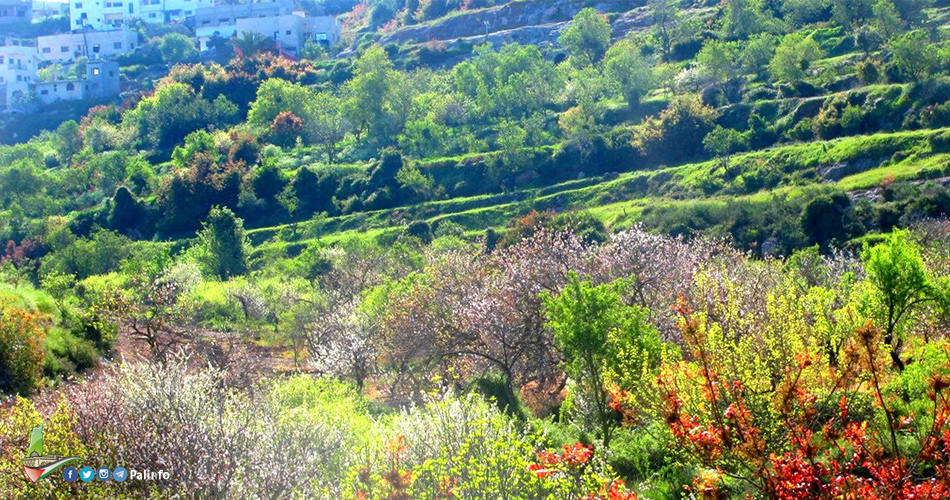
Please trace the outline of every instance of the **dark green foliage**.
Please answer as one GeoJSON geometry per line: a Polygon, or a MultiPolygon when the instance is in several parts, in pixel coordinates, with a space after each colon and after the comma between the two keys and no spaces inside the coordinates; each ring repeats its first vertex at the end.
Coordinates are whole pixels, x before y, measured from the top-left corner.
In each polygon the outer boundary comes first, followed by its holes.
{"type": "Polygon", "coordinates": [[[501,237],[494,228],[488,228],[485,232],[484,245],[486,253],[490,253],[494,251],[500,241],[501,237]]]}
{"type": "Polygon", "coordinates": [[[224,279],[245,274],[248,270],[247,243],[242,220],[236,217],[232,211],[227,208],[214,207],[210,212],[198,237],[199,257],[211,272],[219,278],[224,279]]]}
{"type": "Polygon", "coordinates": [[[682,138],[691,137],[697,138],[703,137],[711,131],[718,113],[713,109],[703,104],[697,96],[683,96],[673,100],[668,108],[655,117],[648,118],[641,124],[634,127],[633,144],[647,160],[657,163],[682,161],[702,155],[703,145],[701,140],[686,141],[682,138]]]}
{"type": "Polygon", "coordinates": [[[108,218],[108,227],[122,234],[128,235],[134,230],[144,214],[144,210],[140,203],[125,186],[120,186],[116,191],[112,199],[112,208],[108,218]]]}
{"type": "Polygon", "coordinates": [[[788,255],[793,251],[808,245],[800,223],[804,202],[799,199],[791,199],[775,196],[765,201],[731,200],[727,203],[698,201],[681,205],[657,205],[646,207],[641,218],[646,227],[654,229],[661,233],[691,237],[701,234],[730,238],[736,247],[760,252],[764,247],[770,247],[772,255],[788,255]]]}
{"type": "Polygon", "coordinates": [[[284,189],[288,182],[279,168],[274,164],[268,162],[253,171],[251,183],[256,197],[266,203],[272,204],[276,202],[276,198],[284,189]]]}
{"type": "Polygon", "coordinates": [[[162,215],[159,227],[164,234],[173,234],[194,231],[200,227],[199,222],[206,217],[212,206],[217,205],[228,207],[237,207],[243,171],[239,165],[221,163],[211,155],[200,153],[192,160],[191,165],[187,170],[179,171],[164,180],[157,194],[157,203],[162,215]]]}
{"type": "Polygon", "coordinates": [[[256,137],[250,134],[234,131],[230,136],[232,144],[228,154],[229,161],[234,162],[242,162],[249,167],[256,165],[260,157],[261,147],[256,137]]]}
{"type": "Polygon", "coordinates": [[[808,202],[802,215],[802,230],[809,239],[810,243],[819,245],[823,248],[828,248],[829,244],[842,244],[856,234],[854,228],[855,222],[851,208],[851,200],[846,194],[836,193],[832,195],[821,195],[808,202]]]}
{"type": "Polygon", "coordinates": [[[598,244],[606,242],[609,237],[607,229],[601,220],[593,216],[590,212],[582,211],[572,211],[563,213],[558,215],[550,222],[549,226],[556,231],[564,231],[569,230],[581,238],[586,244],[598,244]]]}
{"type": "Polygon", "coordinates": [[[427,221],[418,220],[410,223],[404,230],[404,235],[418,240],[422,243],[427,245],[432,242],[433,235],[431,227],[427,221]]]}
{"type": "Polygon", "coordinates": [[[521,400],[518,394],[509,392],[507,388],[507,383],[503,374],[492,372],[475,380],[473,383],[475,391],[494,402],[500,409],[509,415],[516,418],[521,421],[527,421],[530,416],[530,411],[521,400]],[[513,394],[515,400],[510,400],[513,394]]]}

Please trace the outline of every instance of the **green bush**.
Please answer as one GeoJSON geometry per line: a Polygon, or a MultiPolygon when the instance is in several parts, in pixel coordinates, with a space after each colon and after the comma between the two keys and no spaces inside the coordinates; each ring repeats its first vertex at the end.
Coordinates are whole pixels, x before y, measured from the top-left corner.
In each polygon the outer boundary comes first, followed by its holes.
{"type": "Polygon", "coordinates": [[[43,333],[40,316],[22,309],[7,306],[0,304],[0,393],[28,395],[39,386],[41,381],[44,353],[41,344],[43,333]]]}
{"type": "Polygon", "coordinates": [[[45,347],[46,353],[43,369],[45,374],[49,377],[60,377],[74,375],[79,372],[97,366],[99,355],[94,344],[88,340],[76,336],[66,330],[58,328],[52,328],[46,338],[45,347]]]}

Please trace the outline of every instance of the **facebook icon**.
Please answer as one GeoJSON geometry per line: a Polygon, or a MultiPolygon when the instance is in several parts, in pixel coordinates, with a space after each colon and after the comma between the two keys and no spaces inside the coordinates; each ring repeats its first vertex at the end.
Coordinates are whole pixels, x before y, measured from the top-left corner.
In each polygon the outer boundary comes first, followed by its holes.
{"type": "Polygon", "coordinates": [[[63,470],[63,476],[64,480],[71,483],[75,481],[78,477],[78,472],[76,468],[72,467],[68,467],[63,470]]]}

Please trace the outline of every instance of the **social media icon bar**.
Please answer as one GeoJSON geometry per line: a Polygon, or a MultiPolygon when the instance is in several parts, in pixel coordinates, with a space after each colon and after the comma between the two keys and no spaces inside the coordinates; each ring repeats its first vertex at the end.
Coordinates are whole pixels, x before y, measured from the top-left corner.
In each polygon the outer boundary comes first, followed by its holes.
{"type": "Polygon", "coordinates": [[[111,473],[110,469],[107,467],[101,467],[97,469],[96,476],[99,481],[106,481],[110,479],[111,473]]]}
{"type": "Polygon", "coordinates": [[[64,480],[71,483],[77,480],[79,476],[79,473],[75,467],[66,467],[63,471],[63,476],[64,480]]]}
{"type": "Polygon", "coordinates": [[[89,482],[93,480],[95,472],[92,468],[88,467],[83,467],[80,471],[80,479],[84,482],[89,482]]]}
{"type": "Polygon", "coordinates": [[[112,472],[112,479],[118,482],[123,482],[127,479],[128,475],[127,470],[122,467],[116,467],[112,472]]]}

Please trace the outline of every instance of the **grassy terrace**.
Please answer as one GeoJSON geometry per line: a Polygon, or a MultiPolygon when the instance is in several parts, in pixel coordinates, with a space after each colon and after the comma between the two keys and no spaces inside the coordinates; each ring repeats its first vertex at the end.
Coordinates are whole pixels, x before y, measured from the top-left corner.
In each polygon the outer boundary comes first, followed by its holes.
{"type": "Polygon", "coordinates": [[[807,190],[816,190],[834,186],[846,190],[869,189],[890,177],[902,180],[918,180],[942,177],[950,170],[950,154],[946,151],[950,128],[845,137],[827,141],[789,144],[734,156],[728,159],[728,169],[716,160],[621,174],[615,178],[593,177],[540,188],[430,202],[384,210],[357,213],[298,223],[296,237],[287,237],[293,231],[290,224],[248,231],[258,253],[280,252],[317,240],[327,244],[351,237],[371,237],[399,230],[408,220],[449,221],[459,224],[469,231],[480,231],[490,227],[500,228],[513,218],[532,210],[587,210],[611,226],[629,224],[648,206],[706,203],[719,204],[742,201],[766,202],[774,196],[795,196],[807,190]],[[825,180],[818,171],[836,165],[857,165],[858,170],[837,180],[825,180]],[[749,179],[767,180],[756,188],[749,179]]]}

